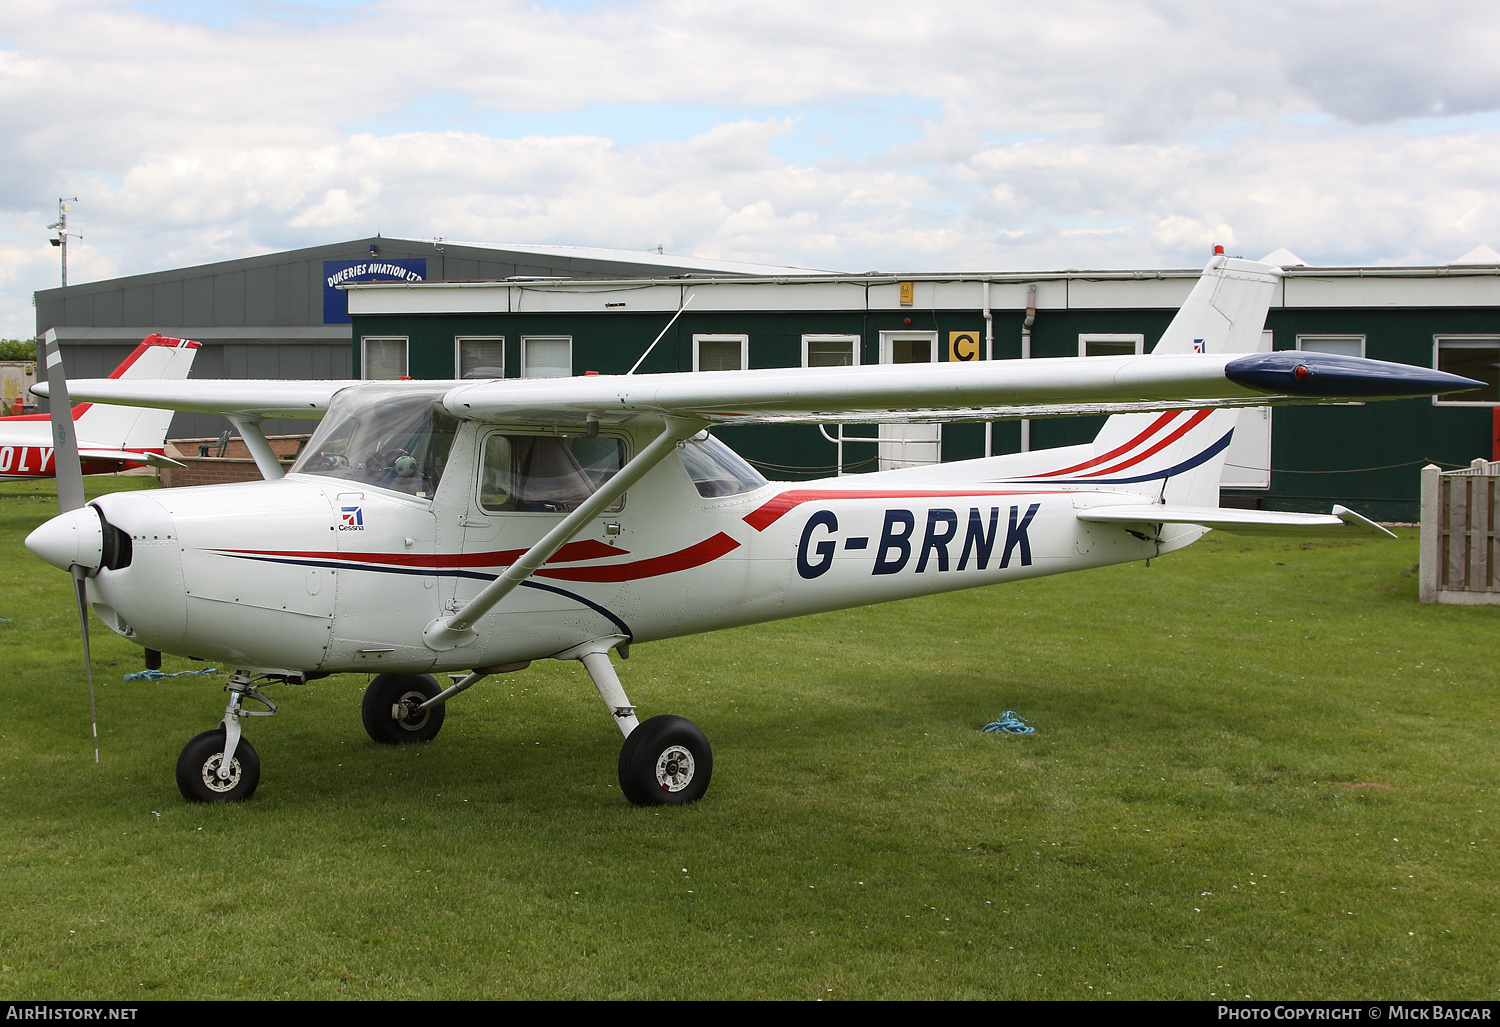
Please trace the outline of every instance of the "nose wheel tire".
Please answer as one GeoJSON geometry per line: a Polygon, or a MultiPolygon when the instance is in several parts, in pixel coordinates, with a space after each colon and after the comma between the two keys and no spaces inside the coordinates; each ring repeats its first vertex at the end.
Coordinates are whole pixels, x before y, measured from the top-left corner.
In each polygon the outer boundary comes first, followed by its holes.
{"type": "Polygon", "coordinates": [[[361,710],[364,727],[374,741],[384,744],[394,744],[429,741],[439,733],[445,716],[445,704],[439,704],[420,711],[417,706],[440,693],[441,688],[431,675],[382,674],[375,677],[366,689],[361,710]]]}
{"type": "Polygon", "coordinates": [[[677,716],[661,715],[650,719],[636,727],[623,743],[619,759],[618,772],[622,792],[631,803],[641,806],[686,804],[700,799],[708,788],[712,771],[712,749],[702,731],[690,721],[677,716]]]}
{"type": "Polygon", "coordinates": [[[195,802],[219,802],[242,801],[250,798],[258,786],[261,767],[258,755],[247,739],[240,737],[227,779],[219,776],[225,748],[225,731],[220,727],[195,736],[182,750],[176,768],[176,778],[180,791],[187,800],[195,802]]]}

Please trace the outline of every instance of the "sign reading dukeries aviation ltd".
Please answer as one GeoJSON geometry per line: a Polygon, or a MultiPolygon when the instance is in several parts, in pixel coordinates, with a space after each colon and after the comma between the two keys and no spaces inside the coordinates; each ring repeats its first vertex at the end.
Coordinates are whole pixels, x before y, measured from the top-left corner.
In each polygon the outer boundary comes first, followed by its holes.
{"type": "Polygon", "coordinates": [[[338,286],[359,282],[373,282],[394,281],[417,282],[426,280],[426,258],[350,261],[323,261],[324,289],[324,324],[347,324],[352,321],[348,313],[347,294],[338,286]]]}

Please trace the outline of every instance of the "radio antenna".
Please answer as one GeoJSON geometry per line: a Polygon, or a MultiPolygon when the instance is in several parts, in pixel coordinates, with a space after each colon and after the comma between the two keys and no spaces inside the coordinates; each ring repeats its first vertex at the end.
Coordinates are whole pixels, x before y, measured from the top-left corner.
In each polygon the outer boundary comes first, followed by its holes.
{"type": "Polygon", "coordinates": [[[693,299],[695,295],[688,295],[682,305],[655,339],[627,373],[632,376],[641,364],[660,341],[693,299]]]}

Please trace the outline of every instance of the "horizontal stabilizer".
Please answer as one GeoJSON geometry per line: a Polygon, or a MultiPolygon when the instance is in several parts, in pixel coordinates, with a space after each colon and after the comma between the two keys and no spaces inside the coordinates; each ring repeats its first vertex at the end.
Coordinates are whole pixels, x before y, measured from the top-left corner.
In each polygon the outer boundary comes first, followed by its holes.
{"type": "Polygon", "coordinates": [[[1193,524],[1237,534],[1279,536],[1306,536],[1337,537],[1372,536],[1396,538],[1393,532],[1339,504],[1327,515],[1239,509],[1157,505],[1129,505],[1125,506],[1102,506],[1079,511],[1077,516],[1079,520],[1095,523],[1152,525],[1157,524],[1193,524]]]}
{"type": "Polygon", "coordinates": [[[141,463],[156,467],[182,468],[186,466],[180,462],[156,452],[113,449],[101,449],[79,448],[80,459],[91,460],[111,460],[123,462],[141,463]]]}

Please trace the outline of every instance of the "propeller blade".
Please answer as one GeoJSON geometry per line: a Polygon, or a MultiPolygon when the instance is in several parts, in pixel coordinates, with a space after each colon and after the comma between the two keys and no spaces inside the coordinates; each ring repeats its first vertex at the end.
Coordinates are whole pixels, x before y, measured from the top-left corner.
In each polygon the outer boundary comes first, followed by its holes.
{"type": "Polygon", "coordinates": [[[94,749],[96,764],[100,761],[94,689],[92,681],[91,658],[89,642],[88,611],[85,580],[86,576],[85,569],[75,564],[71,568],[80,622],[80,627],[89,693],[94,749]]]}
{"type": "MultiPolygon", "coordinates": [[[[60,514],[84,507],[82,472],[66,379],[56,332],[50,329],[44,335],[46,367],[54,448],[54,470],[60,514]]],[[[99,763],[97,720],[89,643],[88,612],[86,585],[87,568],[75,563],[70,567],[78,610],[89,692],[95,759],[99,763]]]]}
{"type": "Polygon", "coordinates": [[[72,417],[72,410],[60,350],[55,331],[49,329],[44,335],[47,382],[49,387],[50,416],[53,431],[54,451],[54,469],[60,512],[64,513],[84,506],[84,501],[81,465],[72,417]]]}

